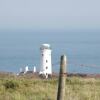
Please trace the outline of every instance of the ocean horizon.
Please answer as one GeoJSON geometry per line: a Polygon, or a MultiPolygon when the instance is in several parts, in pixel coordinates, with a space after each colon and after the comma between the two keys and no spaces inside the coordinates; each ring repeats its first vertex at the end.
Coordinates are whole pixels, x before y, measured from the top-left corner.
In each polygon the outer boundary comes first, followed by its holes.
{"type": "Polygon", "coordinates": [[[47,43],[51,45],[52,51],[52,56],[53,72],[59,72],[59,66],[60,57],[62,54],[66,54],[68,61],[68,63],[67,72],[72,73],[88,73],[92,74],[96,73],[100,73],[100,32],[94,31],[58,31],[48,31],[44,32],[32,31],[31,32],[27,31],[1,31],[0,34],[0,71],[4,71],[18,73],[20,68],[25,68],[25,66],[29,66],[29,70],[33,70],[33,67],[36,66],[38,72],[40,69],[40,48],[41,44],[47,43]]]}

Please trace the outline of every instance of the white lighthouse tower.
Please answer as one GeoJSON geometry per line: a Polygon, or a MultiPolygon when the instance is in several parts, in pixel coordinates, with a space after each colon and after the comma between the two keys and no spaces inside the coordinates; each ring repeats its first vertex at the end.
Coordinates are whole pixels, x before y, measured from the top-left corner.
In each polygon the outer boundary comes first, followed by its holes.
{"type": "Polygon", "coordinates": [[[52,69],[51,56],[51,50],[52,52],[50,45],[48,44],[42,44],[40,48],[41,54],[41,65],[40,74],[44,74],[47,78],[49,74],[50,76],[52,73],[52,69]]]}

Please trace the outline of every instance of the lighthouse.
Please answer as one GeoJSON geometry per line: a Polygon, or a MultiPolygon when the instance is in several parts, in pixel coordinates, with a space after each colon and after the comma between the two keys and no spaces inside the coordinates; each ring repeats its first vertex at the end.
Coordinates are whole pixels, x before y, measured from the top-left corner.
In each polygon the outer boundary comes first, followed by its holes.
{"type": "Polygon", "coordinates": [[[51,50],[52,52],[50,45],[48,44],[42,44],[40,48],[40,53],[41,51],[40,55],[41,53],[40,65],[41,69],[40,70],[40,74],[42,74],[46,76],[47,77],[49,76],[47,75],[52,75],[52,69],[51,56],[51,50]]]}

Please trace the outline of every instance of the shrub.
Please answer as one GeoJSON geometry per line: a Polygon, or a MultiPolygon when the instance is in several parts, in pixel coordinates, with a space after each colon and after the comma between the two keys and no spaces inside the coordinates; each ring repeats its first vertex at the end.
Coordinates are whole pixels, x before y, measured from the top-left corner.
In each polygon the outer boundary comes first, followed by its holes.
{"type": "Polygon", "coordinates": [[[16,81],[11,80],[7,81],[4,83],[5,88],[8,89],[15,89],[20,86],[19,85],[16,81]]]}

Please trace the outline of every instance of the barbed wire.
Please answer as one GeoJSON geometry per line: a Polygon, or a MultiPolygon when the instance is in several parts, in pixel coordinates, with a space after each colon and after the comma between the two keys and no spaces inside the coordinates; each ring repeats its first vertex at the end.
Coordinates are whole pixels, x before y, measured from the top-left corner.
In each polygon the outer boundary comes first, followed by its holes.
{"type": "MultiPolygon", "coordinates": [[[[87,67],[92,68],[96,68],[100,69],[100,66],[99,66],[95,64],[80,64],[73,62],[69,62],[68,65],[72,65],[82,67],[87,67]]],[[[58,62],[57,62],[53,64],[52,65],[52,66],[59,65],[60,65],[60,61],[58,62]]]]}

